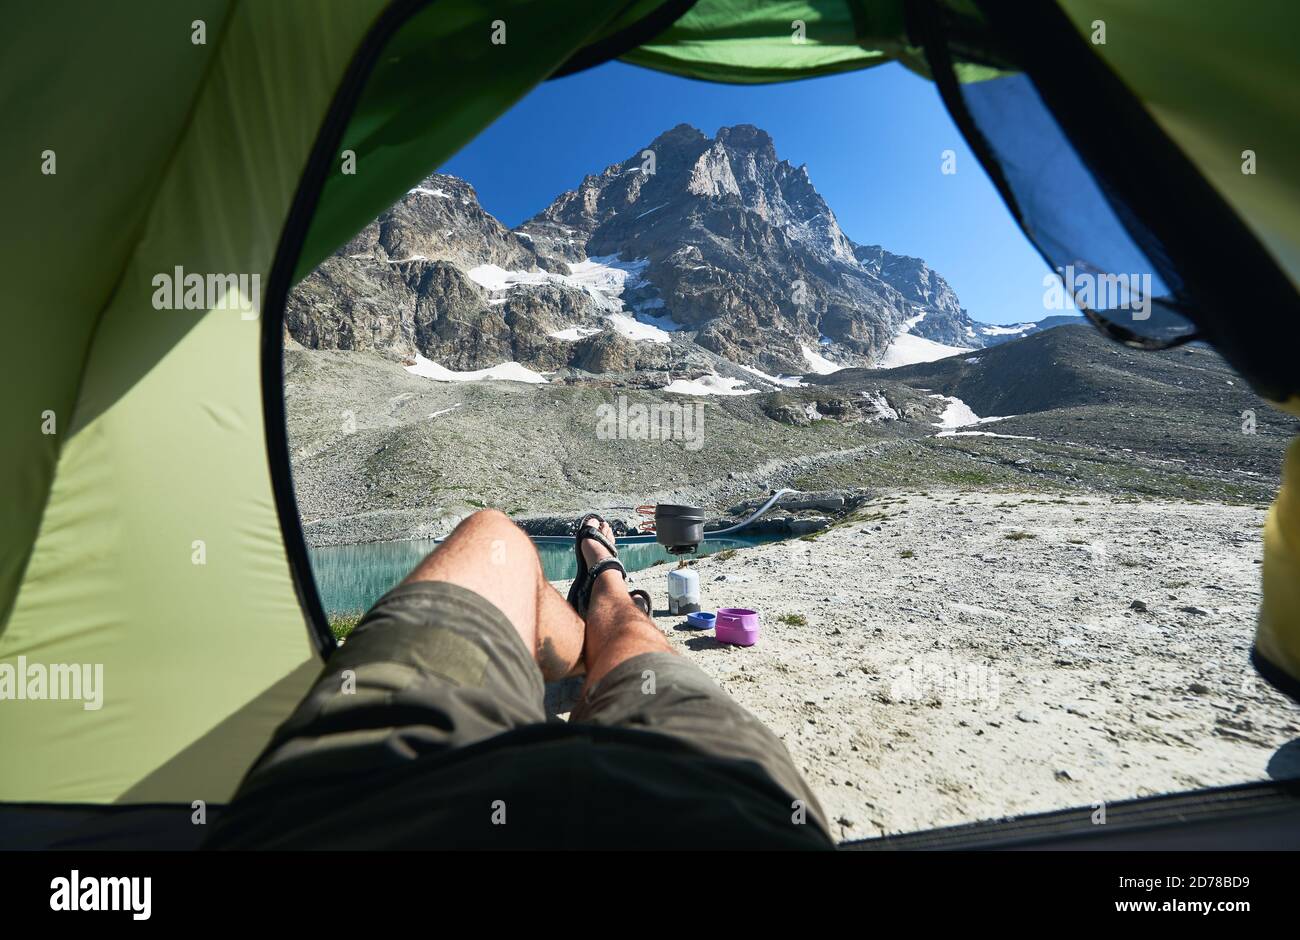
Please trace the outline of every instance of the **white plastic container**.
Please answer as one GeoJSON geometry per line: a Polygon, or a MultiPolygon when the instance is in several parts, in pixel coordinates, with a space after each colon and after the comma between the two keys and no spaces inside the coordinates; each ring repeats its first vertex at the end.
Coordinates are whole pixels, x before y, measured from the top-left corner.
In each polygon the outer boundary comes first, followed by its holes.
{"type": "Polygon", "coordinates": [[[684,567],[670,571],[668,575],[668,607],[670,615],[686,615],[700,610],[700,591],[698,574],[692,569],[684,567]]]}

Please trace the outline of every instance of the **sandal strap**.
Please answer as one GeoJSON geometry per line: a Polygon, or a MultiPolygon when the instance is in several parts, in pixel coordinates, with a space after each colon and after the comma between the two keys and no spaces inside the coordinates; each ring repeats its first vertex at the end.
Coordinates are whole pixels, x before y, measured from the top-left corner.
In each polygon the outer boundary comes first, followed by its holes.
{"type": "Polygon", "coordinates": [[[618,555],[616,546],[609,541],[603,534],[596,529],[589,527],[580,528],[576,537],[578,543],[588,539],[596,541],[608,550],[616,559],[618,555]]]}
{"type": "MultiPolygon", "coordinates": [[[[651,614],[653,606],[652,600],[648,592],[643,589],[638,588],[630,591],[629,596],[633,598],[635,604],[638,597],[644,599],[645,605],[644,611],[647,615],[651,614]]],[[[584,649],[585,647],[585,639],[584,641],[584,649]]]]}
{"type": "MultiPolygon", "coordinates": [[[[626,582],[628,578],[625,568],[617,558],[608,558],[602,560],[588,569],[579,589],[574,598],[574,606],[580,616],[585,616],[590,603],[591,594],[597,577],[607,570],[618,570],[626,582]]],[[[577,587],[578,582],[574,581],[577,587]]]]}
{"type": "Polygon", "coordinates": [[[578,564],[577,576],[570,588],[568,600],[580,616],[584,616],[590,601],[590,596],[596,578],[605,571],[618,570],[626,583],[630,580],[624,566],[618,558],[617,547],[596,528],[589,526],[590,521],[595,520],[603,524],[605,520],[598,514],[593,512],[585,515],[580,519],[574,537],[574,546],[578,564]],[[581,542],[588,539],[593,540],[604,547],[613,556],[603,559],[589,567],[581,550],[581,542]]]}
{"type": "Polygon", "coordinates": [[[589,528],[588,523],[594,519],[604,525],[604,520],[599,513],[589,512],[580,518],[574,533],[573,545],[576,562],[576,573],[567,596],[568,603],[581,615],[585,615],[585,600],[582,594],[587,584],[588,564],[581,550],[582,541],[588,536],[583,533],[599,531],[589,528]]]}
{"type": "Polygon", "coordinates": [[[588,587],[586,592],[589,596],[590,591],[590,587],[598,576],[608,570],[618,570],[626,582],[629,579],[625,568],[622,563],[617,557],[602,560],[588,569],[587,578],[588,587]]]}

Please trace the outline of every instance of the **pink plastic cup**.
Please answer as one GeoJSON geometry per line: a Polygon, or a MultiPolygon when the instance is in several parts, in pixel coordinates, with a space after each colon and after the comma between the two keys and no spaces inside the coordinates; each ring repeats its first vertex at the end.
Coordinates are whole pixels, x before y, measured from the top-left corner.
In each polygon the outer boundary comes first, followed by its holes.
{"type": "Polygon", "coordinates": [[[717,611],[715,630],[715,639],[719,642],[752,647],[759,637],[759,615],[757,611],[743,608],[722,608],[717,611]]]}

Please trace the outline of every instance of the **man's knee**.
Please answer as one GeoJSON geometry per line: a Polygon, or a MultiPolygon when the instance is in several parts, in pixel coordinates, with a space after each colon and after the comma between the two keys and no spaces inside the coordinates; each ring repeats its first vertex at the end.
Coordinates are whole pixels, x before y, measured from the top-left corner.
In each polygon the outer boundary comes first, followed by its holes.
{"type": "Polygon", "coordinates": [[[512,524],[508,516],[503,512],[497,509],[488,508],[477,510],[463,517],[456,526],[455,530],[471,530],[489,528],[503,528],[508,524],[512,524]]]}
{"type": "Polygon", "coordinates": [[[460,526],[484,527],[492,527],[507,526],[518,528],[510,517],[501,510],[493,508],[486,508],[478,510],[467,516],[461,521],[460,526]]]}
{"type": "Polygon", "coordinates": [[[481,509],[465,518],[456,529],[473,536],[477,542],[486,544],[488,555],[487,561],[495,566],[536,559],[536,551],[530,538],[508,515],[498,509],[481,509]]]}
{"type": "Polygon", "coordinates": [[[496,509],[480,509],[462,519],[456,528],[456,532],[472,535],[479,538],[521,539],[529,542],[526,533],[505,513],[496,509]]]}

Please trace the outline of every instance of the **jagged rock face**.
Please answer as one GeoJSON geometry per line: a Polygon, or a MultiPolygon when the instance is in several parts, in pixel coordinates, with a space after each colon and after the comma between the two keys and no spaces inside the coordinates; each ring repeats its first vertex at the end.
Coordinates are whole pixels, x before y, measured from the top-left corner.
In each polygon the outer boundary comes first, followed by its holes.
{"type": "Polygon", "coordinates": [[[480,207],[472,186],[453,177],[435,173],[400,199],[293,290],[285,312],[288,336],[306,347],[380,351],[405,358],[420,354],[454,370],[480,369],[506,361],[521,361],[535,368],[553,369],[566,366],[575,353],[570,344],[547,336],[562,324],[598,319],[600,311],[590,295],[580,290],[549,283],[526,285],[511,291],[506,299],[495,299],[466,273],[485,264],[505,269],[543,272],[557,263],[539,257],[529,242],[512,232],[480,207]]]}
{"type": "Polygon", "coordinates": [[[532,247],[479,206],[475,190],[467,183],[450,175],[434,174],[398,200],[394,205],[336,253],[348,258],[393,263],[416,260],[445,261],[466,270],[482,264],[495,264],[505,269],[530,270],[537,266],[537,257],[532,247]]]}
{"type": "Polygon", "coordinates": [[[421,354],[451,369],[479,369],[513,359],[535,369],[575,368],[588,372],[618,374],[710,362],[702,351],[769,372],[801,374],[835,365],[869,365],[903,329],[948,345],[973,348],[986,344],[947,283],[921,261],[849,240],[804,168],[779,159],[771,136],[752,124],[720,129],[714,137],[679,124],[624,161],[590,176],[512,232],[481,208],[469,183],[434,173],[338,251],[291,293],[286,318],[289,338],[311,348],[375,349],[399,356],[421,354]],[[670,344],[618,335],[607,315],[618,312],[677,329],[670,344]],[[592,258],[637,269],[614,288],[578,277],[592,258]]]}
{"type": "Polygon", "coordinates": [[[579,343],[572,363],[575,367],[591,373],[628,373],[647,370],[660,370],[686,365],[680,356],[675,356],[672,348],[664,344],[648,343],[637,343],[613,331],[605,331],[579,343]]]}
{"type": "Polygon", "coordinates": [[[414,352],[414,307],[410,288],[397,266],[361,266],[356,261],[336,255],[327,259],[290,293],[285,313],[286,329],[292,338],[308,348],[355,350],[392,350],[408,354],[414,352]]]}
{"type": "Polygon", "coordinates": [[[918,308],[917,313],[925,312],[925,316],[911,328],[913,333],[949,345],[978,347],[984,344],[974,322],[961,306],[956,294],[943,278],[921,259],[891,253],[879,246],[858,246],[854,250],[855,257],[869,272],[887,283],[918,308]]]}
{"type": "Polygon", "coordinates": [[[646,149],[584,181],[519,229],[541,250],[574,260],[583,241],[587,253],[649,260],[644,276],[662,300],[664,311],[702,347],[738,363],[791,374],[808,370],[801,346],[808,345],[841,364],[864,364],[885,348],[904,323],[925,312],[920,333],[957,346],[980,346],[982,341],[965,330],[969,321],[949,286],[922,262],[855,245],[840,228],[834,214],[814,187],[806,169],[779,159],[770,135],[750,124],[721,129],[713,139],[684,124],[657,137],[646,149]]]}
{"type": "Polygon", "coordinates": [[[415,347],[423,355],[451,369],[467,371],[506,361],[527,362],[538,368],[554,369],[568,364],[569,354],[565,344],[549,338],[546,333],[551,326],[550,307],[531,296],[500,305],[485,304],[482,290],[455,267],[445,262],[412,262],[413,288],[418,296],[415,319],[415,347]]]}
{"type": "Polygon", "coordinates": [[[944,279],[926,265],[922,259],[890,253],[878,245],[867,246],[857,245],[853,254],[867,271],[885,281],[901,293],[906,300],[921,306],[959,316],[963,312],[956,295],[944,279]]]}

